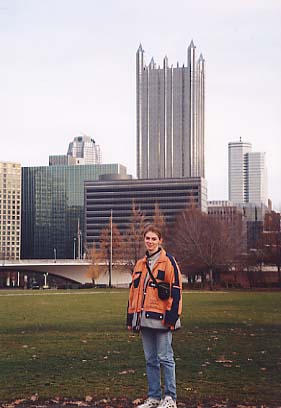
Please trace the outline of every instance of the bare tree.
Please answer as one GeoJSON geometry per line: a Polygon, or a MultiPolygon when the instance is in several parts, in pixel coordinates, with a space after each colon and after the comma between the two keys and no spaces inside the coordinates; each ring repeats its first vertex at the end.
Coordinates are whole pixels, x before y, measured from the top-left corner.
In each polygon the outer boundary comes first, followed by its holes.
{"type": "Polygon", "coordinates": [[[104,270],[104,264],[103,266],[104,261],[103,257],[101,255],[101,250],[97,249],[95,245],[93,245],[91,249],[88,252],[88,257],[91,261],[92,263],[89,267],[87,271],[87,277],[91,278],[94,285],[96,280],[104,270]]]}
{"type": "Polygon", "coordinates": [[[162,231],[163,235],[165,234],[165,230],[166,224],[165,217],[162,212],[160,208],[158,203],[155,203],[154,213],[153,220],[153,224],[155,225],[162,231]]]}
{"type": "MultiPolygon", "coordinates": [[[[124,260],[126,264],[132,272],[134,266],[138,259],[140,259],[143,255],[145,250],[143,240],[143,234],[146,226],[150,223],[148,219],[145,214],[141,211],[140,207],[136,206],[134,199],[132,202],[132,211],[130,221],[130,225],[128,229],[124,235],[124,244],[125,248],[124,255],[124,260]]],[[[159,206],[156,202],[153,217],[151,221],[154,225],[158,226],[164,233],[166,223],[164,216],[159,206]]]]}
{"type": "Polygon", "coordinates": [[[278,284],[281,289],[281,232],[277,232],[274,237],[273,243],[268,245],[270,246],[266,248],[269,249],[269,258],[271,263],[277,267],[278,275],[278,284]]]}
{"type": "Polygon", "coordinates": [[[173,247],[177,258],[185,265],[195,270],[201,270],[202,279],[204,282],[206,271],[209,275],[210,286],[213,287],[214,273],[219,271],[223,268],[228,268],[236,258],[240,251],[239,237],[234,237],[234,231],[230,230],[227,225],[220,221],[211,217],[195,208],[191,208],[180,213],[176,221],[175,225],[171,234],[173,247]]]}
{"type": "Polygon", "coordinates": [[[140,209],[140,207],[137,207],[133,199],[132,206],[132,211],[130,221],[130,225],[124,236],[124,244],[126,248],[125,259],[126,264],[132,271],[135,264],[141,257],[144,252],[143,237],[144,227],[145,229],[146,220],[145,216],[140,209]]]}
{"type": "Polygon", "coordinates": [[[278,279],[278,285],[281,289],[281,232],[275,231],[264,231],[258,244],[258,249],[262,256],[262,262],[269,265],[273,265],[277,267],[278,279]]]}

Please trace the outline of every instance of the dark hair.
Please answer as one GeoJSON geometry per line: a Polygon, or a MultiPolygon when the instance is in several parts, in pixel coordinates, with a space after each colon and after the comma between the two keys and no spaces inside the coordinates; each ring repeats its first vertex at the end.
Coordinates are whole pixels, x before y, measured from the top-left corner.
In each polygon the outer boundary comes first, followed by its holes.
{"type": "Polygon", "coordinates": [[[152,224],[149,225],[145,227],[147,228],[144,229],[143,236],[145,237],[148,232],[152,232],[156,234],[161,241],[162,237],[162,233],[160,229],[156,226],[152,224]]]}

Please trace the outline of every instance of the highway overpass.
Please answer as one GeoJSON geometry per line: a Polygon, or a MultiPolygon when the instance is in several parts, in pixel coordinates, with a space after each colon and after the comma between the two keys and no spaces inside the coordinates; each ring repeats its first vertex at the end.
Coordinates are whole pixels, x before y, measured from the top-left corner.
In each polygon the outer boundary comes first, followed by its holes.
{"type": "MultiPolygon", "coordinates": [[[[88,269],[91,264],[90,260],[52,259],[41,259],[37,260],[20,260],[16,261],[0,260],[0,272],[15,272],[30,273],[35,272],[44,274],[45,273],[68,279],[81,284],[92,283],[92,279],[87,274],[88,269]]],[[[119,272],[115,272],[113,267],[112,280],[112,284],[119,286],[127,286],[131,279],[130,271],[119,272]]],[[[108,284],[108,274],[105,273],[96,280],[96,284],[108,284]]]]}

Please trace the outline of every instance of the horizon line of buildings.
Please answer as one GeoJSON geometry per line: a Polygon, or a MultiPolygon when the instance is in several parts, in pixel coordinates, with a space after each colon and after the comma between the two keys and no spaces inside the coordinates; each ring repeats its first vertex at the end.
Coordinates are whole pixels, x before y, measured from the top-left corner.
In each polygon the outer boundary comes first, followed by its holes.
{"type": "MultiPolygon", "coordinates": [[[[187,50],[187,66],[169,66],[168,57],[164,57],[163,68],[157,67],[153,59],[146,66],[142,45],[138,48],[136,56],[136,98],[137,180],[128,175],[126,167],[118,163],[102,164],[101,149],[90,136],[77,136],[69,145],[66,155],[49,155],[49,166],[22,167],[15,163],[0,163],[0,258],[5,259],[9,257],[20,258],[81,258],[89,245],[97,241],[101,230],[106,224],[113,208],[117,225],[124,231],[129,220],[132,200],[151,219],[156,203],[170,224],[178,212],[185,209],[192,202],[203,211],[221,215],[218,205],[208,204],[205,171],[205,64],[202,54],[196,60],[196,48],[192,40],[187,50]]],[[[244,208],[243,213],[250,220],[261,222],[267,209],[267,180],[265,160],[265,153],[252,152],[251,143],[239,141],[228,144],[228,167],[229,205],[220,204],[230,212],[230,207],[244,208]]]]}
{"type": "MultiPolygon", "coordinates": [[[[144,212],[148,220],[152,220],[156,204],[158,205],[169,225],[174,221],[178,212],[186,209],[190,203],[205,212],[220,219],[231,218],[238,215],[247,221],[248,237],[248,247],[254,247],[262,228],[265,213],[271,210],[271,203],[268,207],[262,202],[249,201],[249,195],[245,195],[241,201],[235,200],[238,185],[242,193],[243,185],[235,180],[234,186],[234,201],[228,200],[207,201],[207,183],[203,177],[133,179],[127,172],[126,167],[118,163],[108,164],[96,163],[84,164],[83,157],[78,158],[71,155],[71,160],[66,157],[64,162],[59,155],[55,163],[54,156],[50,156],[50,166],[21,167],[18,163],[0,162],[0,259],[21,259],[82,258],[87,248],[93,243],[98,243],[100,232],[108,224],[111,210],[114,214],[114,221],[123,233],[126,229],[130,220],[133,203],[144,212]]],[[[230,148],[242,144],[246,144],[240,141],[228,144],[230,148]]],[[[233,158],[229,165],[229,175],[233,166],[233,158]]],[[[231,195],[231,179],[229,178],[229,195],[231,195]]],[[[240,169],[239,177],[247,178],[240,169]]],[[[242,164],[243,171],[247,173],[247,167],[242,164]]],[[[79,136],[74,140],[84,141],[79,136]]]]}

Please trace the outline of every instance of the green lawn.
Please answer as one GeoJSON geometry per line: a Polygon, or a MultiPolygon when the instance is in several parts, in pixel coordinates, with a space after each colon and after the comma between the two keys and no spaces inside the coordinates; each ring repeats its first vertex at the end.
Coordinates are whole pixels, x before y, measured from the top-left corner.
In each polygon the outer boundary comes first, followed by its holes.
{"type": "MultiPolygon", "coordinates": [[[[126,396],[132,398],[146,396],[145,366],[139,336],[125,330],[125,320],[128,290],[81,290],[77,291],[50,291],[0,292],[0,400],[8,400],[12,398],[27,398],[37,392],[41,398],[67,397],[82,398],[88,395],[103,397],[126,396]]],[[[243,402],[248,401],[268,404],[281,401],[281,293],[222,292],[206,293],[184,292],[183,306],[183,329],[174,334],[174,348],[177,365],[178,396],[181,400],[200,401],[210,398],[243,402]]]]}

